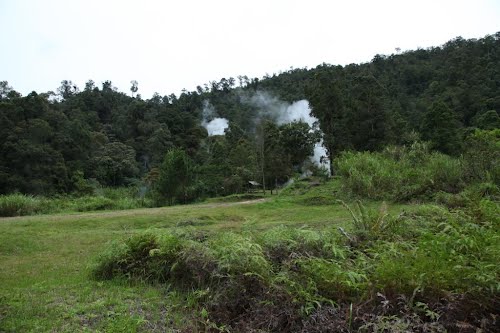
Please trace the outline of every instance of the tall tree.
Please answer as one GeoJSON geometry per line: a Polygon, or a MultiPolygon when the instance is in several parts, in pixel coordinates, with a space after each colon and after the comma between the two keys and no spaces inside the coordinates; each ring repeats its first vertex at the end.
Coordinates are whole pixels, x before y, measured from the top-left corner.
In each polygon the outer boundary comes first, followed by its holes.
{"type": "Polygon", "coordinates": [[[308,157],[313,156],[315,144],[320,141],[320,133],[312,129],[307,123],[301,122],[292,122],[292,123],[281,125],[279,129],[281,133],[281,145],[288,156],[288,158],[293,166],[300,166],[308,157]]]}
{"type": "Polygon", "coordinates": [[[424,140],[430,141],[432,148],[447,154],[456,154],[462,149],[462,140],[460,131],[462,126],[450,108],[443,101],[433,102],[431,107],[427,112],[424,117],[423,125],[421,131],[424,140]]]}
{"type": "Polygon", "coordinates": [[[101,149],[97,151],[91,162],[93,166],[93,173],[98,180],[102,183],[113,186],[125,185],[127,178],[132,178],[137,176],[139,171],[137,166],[135,149],[120,142],[111,142],[104,145],[101,149]]]}
{"type": "Polygon", "coordinates": [[[174,148],[167,153],[160,168],[160,173],[157,188],[158,192],[167,200],[170,205],[173,204],[175,198],[185,203],[187,200],[188,195],[187,190],[192,181],[193,176],[192,173],[192,162],[184,150],[174,148]]]}
{"type": "Polygon", "coordinates": [[[330,161],[330,173],[334,175],[333,164],[333,160],[334,156],[351,146],[350,132],[348,126],[348,116],[338,80],[334,73],[339,72],[338,68],[329,69],[329,67],[321,68],[306,90],[306,94],[311,107],[311,114],[319,119],[320,128],[323,133],[324,144],[327,150],[330,161]]]}

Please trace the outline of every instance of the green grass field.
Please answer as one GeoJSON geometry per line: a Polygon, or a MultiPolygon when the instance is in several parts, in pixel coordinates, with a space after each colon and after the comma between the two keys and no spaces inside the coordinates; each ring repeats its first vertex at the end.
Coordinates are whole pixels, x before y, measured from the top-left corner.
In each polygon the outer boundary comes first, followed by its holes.
{"type": "MultiPolygon", "coordinates": [[[[193,312],[201,310],[192,304],[193,300],[188,292],[174,288],[168,284],[148,283],[119,277],[109,280],[96,280],[91,278],[90,266],[94,259],[107,248],[108,242],[124,239],[139,232],[149,230],[155,233],[167,233],[171,231],[197,233],[210,236],[229,231],[244,234],[248,232],[256,234],[281,225],[314,230],[336,230],[338,226],[352,231],[352,217],[346,208],[333,200],[332,184],[306,191],[297,186],[295,192],[289,191],[279,195],[251,202],[213,202],[202,204],[145,209],[4,218],[0,219],[0,332],[159,332],[198,331],[199,325],[192,324],[192,320],[204,321],[206,314],[193,312]]],[[[395,217],[405,210],[407,214],[423,207],[418,205],[395,205],[389,205],[388,213],[395,217]]],[[[372,202],[365,205],[369,208],[378,208],[381,202],[372,202]]]]}
{"type": "Polygon", "coordinates": [[[14,332],[27,331],[37,332],[52,331],[56,332],[95,331],[118,332],[135,330],[160,331],[182,325],[182,305],[164,287],[115,281],[107,282],[97,282],[89,279],[88,267],[90,260],[102,251],[108,241],[122,238],[141,230],[179,228],[202,230],[208,232],[227,230],[265,229],[275,225],[320,226],[345,223],[349,214],[340,206],[303,207],[273,199],[269,202],[237,205],[207,204],[96,213],[5,218],[0,221],[0,331],[14,332]]]}

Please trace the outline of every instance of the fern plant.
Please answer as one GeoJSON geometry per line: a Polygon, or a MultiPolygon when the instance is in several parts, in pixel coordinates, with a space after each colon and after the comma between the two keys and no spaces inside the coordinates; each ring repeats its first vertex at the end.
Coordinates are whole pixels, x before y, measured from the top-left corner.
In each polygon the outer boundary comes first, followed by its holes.
{"type": "Polygon", "coordinates": [[[355,241],[375,240],[381,238],[389,233],[389,232],[395,225],[397,219],[391,217],[388,211],[388,205],[383,201],[378,210],[369,209],[364,206],[361,201],[357,200],[354,209],[352,208],[343,201],[339,200],[339,201],[349,212],[352,218],[353,224],[353,232],[356,238],[355,241]]]}

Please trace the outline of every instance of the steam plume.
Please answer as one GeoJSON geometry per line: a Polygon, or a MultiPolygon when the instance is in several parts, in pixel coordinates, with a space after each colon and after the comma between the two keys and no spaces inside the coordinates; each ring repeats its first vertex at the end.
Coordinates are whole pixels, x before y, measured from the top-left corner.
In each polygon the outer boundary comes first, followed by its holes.
{"type": "Polygon", "coordinates": [[[224,118],[216,117],[216,111],[214,107],[210,103],[207,99],[203,103],[203,111],[202,113],[203,117],[201,125],[206,128],[209,136],[218,135],[225,135],[224,129],[228,128],[228,120],[224,118]]]}
{"type": "MultiPolygon", "coordinates": [[[[265,92],[260,91],[249,97],[247,96],[241,96],[242,101],[255,106],[259,108],[259,113],[257,117],[256,122],[261,118],[266,117],[270,118],[279,125],[290,123],[296,121],[301,121],[307,123],[313,130],[318,129],[319,123],[318,119],[311,115],[311,109],[307,100],[301,100],[291,104],[280,100],[277,98],[265,92]]],[[[328,170],[330,170],[330,163],[327,157],[327,152],[323,144],[323,139],[319,142],[315,144],[313,156],[310,157],[311,161],[318,166],[324,167],[328,170]]]]}

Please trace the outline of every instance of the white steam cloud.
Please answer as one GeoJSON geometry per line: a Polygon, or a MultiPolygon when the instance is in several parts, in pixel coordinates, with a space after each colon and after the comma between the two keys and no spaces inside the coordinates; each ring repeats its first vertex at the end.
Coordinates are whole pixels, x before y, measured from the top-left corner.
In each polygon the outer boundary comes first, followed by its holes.
{"type": "Polygon", "coordinates": [[[210,103],[207,99],[203,103],[203,111],[202,113],[203,117],[201,125],[206,128],[209,136],[220,135],[225,135],[224,129],[228,128],[228,120],[225,118],[216,117],[216,111],[214,107],[210,103]]]}
{"type": "MultiPolygon", "coordinates": [[[[296,121],[301,121],[307,123],[312,129],[317,129],[319,124],[318,119],[311,115],[311,109],[307,100],[301,100],[291,104],[280,100],[277,98],[265,92],[258,92],[250,97],[245,96],[241,96],[242,101],[253,105],[259,108],[260,112],[256,120],[263,117],[268,117],[275,121],[279,125],[290,123],[296,121]]],[[[314,146],[314,154],[310,158],[312,162],[319,166],[324,167],[329,171],[330,169],[330,163],[327,157],[327,153],[322,140],[314,146]]]]}

